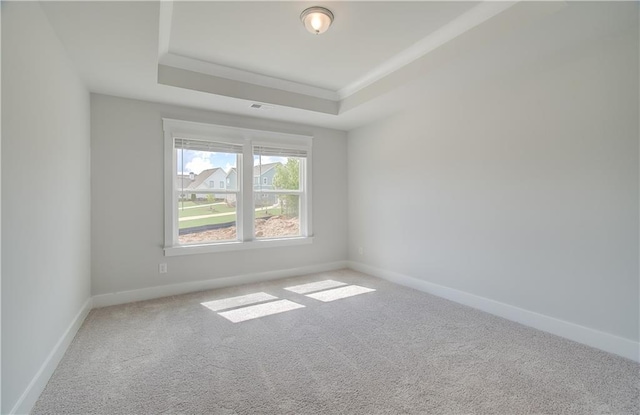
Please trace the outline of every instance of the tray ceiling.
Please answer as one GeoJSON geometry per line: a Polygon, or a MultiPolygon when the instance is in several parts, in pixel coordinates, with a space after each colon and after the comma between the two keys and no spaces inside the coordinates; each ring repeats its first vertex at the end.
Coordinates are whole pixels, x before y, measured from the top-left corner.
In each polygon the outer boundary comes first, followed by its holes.
{"type": "Polygon", "coordinates": [[[300,13],[312,4],[306,2],[175,2],[172,11],[168,52],[223,66],[334,91],[338,91],[435,31],[473,7],[478,2],[331,2],[318,4],[331,9],[336,18],[330,29],[323,35],[315,36],[306,32],[299,19],[300,13]]]}

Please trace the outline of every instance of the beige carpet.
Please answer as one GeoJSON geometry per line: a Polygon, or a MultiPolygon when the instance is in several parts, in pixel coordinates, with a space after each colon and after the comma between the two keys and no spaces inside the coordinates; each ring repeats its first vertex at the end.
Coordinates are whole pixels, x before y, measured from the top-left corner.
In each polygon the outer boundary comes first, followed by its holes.
{"type": "Polygon", "coordinates": [[[634,362],[504,320],[464,306],[348,270],[287,279],[92,310],[33,410],[34,414],[157,414],[161,413],[242,414],[395,414],[404,413],[441,414],[570,414],[639,414],[640,366],[634,362]],[[332,279],[319,294],[307,293],[304,287],[288,291],[285,287],[332,279]],[[216,301],[249,294],[254,294],[238,299],[216,301]],[[277,311],[283,312],[261,317],[257,315],[277,311]],[[337,282],[348,284],[336,288],[337,282]]]}

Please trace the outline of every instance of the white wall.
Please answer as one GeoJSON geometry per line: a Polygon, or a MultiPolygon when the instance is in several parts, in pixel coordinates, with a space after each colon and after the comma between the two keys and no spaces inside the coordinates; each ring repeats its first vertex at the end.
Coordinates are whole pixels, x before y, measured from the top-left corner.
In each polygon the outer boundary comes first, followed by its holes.
{"type": "Polygon", "coordinates": [[[635,341],[639,339],[638,225],[639,173],[638,36],[636,27],[631,34],[576,49],[555,60],[540,59],[536,64],[508,77],[478,85],[459,96],[424,97],[429,103],[348,133],[349,205],[349,259],[369,266],[402,274],[498,301],[635,341]]]}
{"type": "Polygon", "coordinates": [[[173,284],[214,279],[244,274],[286,269],[346,260],[347,217],[346,148],[346,133],[332,130],[241,117],[100,95],[91,94],[92,207],[92,293],[96,295],[173,284]],[[312,245],[169,257],[163,256],[164,223],[163,146],[162,117],[313,135],[313,221],[315,239],[312,245]],[[158,274],[158,265],[161,261],[168,264],[168,274],[158,274]]]}
{"type": "Polygon", "coordinates": [[[89,95],[81,83],[38,3],[3,2],[2,11],[2,180],[2,413],[10,412],[90,295],[90,158],[89,95]]]}

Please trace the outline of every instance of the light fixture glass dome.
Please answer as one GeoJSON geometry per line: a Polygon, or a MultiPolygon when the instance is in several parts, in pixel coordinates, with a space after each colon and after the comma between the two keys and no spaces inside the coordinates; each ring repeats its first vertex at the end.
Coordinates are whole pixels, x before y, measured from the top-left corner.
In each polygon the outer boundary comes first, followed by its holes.
{"type": "Polygon", "coordinates": [[[306,29],[313,34],[321,34],[327,31],[332,22],[334,17],[331,11],[322,7],[312,7],[303,11],[301,15],[301,19],[306,29]]]}

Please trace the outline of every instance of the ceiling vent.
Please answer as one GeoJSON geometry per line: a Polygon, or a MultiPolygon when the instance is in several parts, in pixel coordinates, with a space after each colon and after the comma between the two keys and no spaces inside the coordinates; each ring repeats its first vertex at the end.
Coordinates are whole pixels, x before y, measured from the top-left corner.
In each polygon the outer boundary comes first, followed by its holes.
{"type": "Polygon", "coordinates": [[[254,103],[250,105],[250,108],[260,110],[265,110],[272,109],[273,107],[269,105],[257,103],[254,103]]]}

